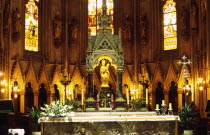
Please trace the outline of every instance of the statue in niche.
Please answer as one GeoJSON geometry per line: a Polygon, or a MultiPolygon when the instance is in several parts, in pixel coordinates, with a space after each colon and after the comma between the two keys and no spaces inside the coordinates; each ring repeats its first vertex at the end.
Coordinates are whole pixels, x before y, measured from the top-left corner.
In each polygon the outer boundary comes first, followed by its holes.
{"type": "Polygon", "coordinates": [[[31,82],[28,82],[27,85],[28,85],[25,90],[26,91],[25,94],[25,107],[27,110],[28,111],[27,107],[28,108],[32,108],[34,105],[34,98],[33,89],[31,85],[31,82]]]}
{"type": "Polygon", "coordinates": [[[172,103],[174,113],[175,112],[179,111],[178,110],[177,106],[178,108],[178,97],[177,86],[175,86],[175,82],[173,81],[172,80],[171,85],[169,88],[169,103],[172,103]]]}
{"type": "Polygon", "coordinates": [[[47,89],[46,91],[45,86],[43,82],[41,85],[41,88],[39,90],[39,98],[38,96],[39,102],[39,107],[43,107],[45,103],[46,105],[47,103],[47,89]]]}
{"type": "Polygon", "coordinates": [[[161,86],[161,82],[158,82],[158,85],[156,89],[156,96],[155,94],[156,98],[156,104],[159,104],[160,107],[162,103],[162,100],[164,100],[164,96],[163,87],[161,86]]]}
{"type": "Polygon", "coordinates": [[[197,29],[198,27],[198,11],[197,6],[195,0],[192,0],[191,11],[191,28],[193,29],[197,29]]]}
{"type": "Polygon", "coordinates": [[[58,47],[58,45],[60,45],[62,41],[62,36],[63,26],[63,22],[60,16],[56,16],[54,22],[53,21],[54,31],[54,38],[56,47],[58,47]]]}
{"type": "Polygon", "coordinates": [[[59,91],[57,87],[57,84],[54,84],[54,88],[55,94],[54,92],[55,100],[60,100],[60,96],[59,91]]]}
{"type": "Polygon", "coordinates": [[[70,38],[72,43],[77,43],[78,41],[79,27],[79,23],[78,18],[77,20],[75,16],[74,15],[70,22],[69,25],[70,23],[70,33],[71,37],[70,38]]]}
{"type": "Polygon", "coordinates": [[[180,25],[182,32],[183,35],[189,34],[189,14],[186,8],[184,7],[183,6],[181,11],[182,11],[180,22],[181,20],[180,25]]]}
{"type": "Polygon", "coordinates": [[[10,12],[11,6],[11,0],[8,0],[8,2],[5,7],[4,11],[3,24],[3,33],[5,37],[8,37],[10,28],[9,27],[11,19],[11,10],[10,12]]]}
{"type": "Polygon", "coordinates": [[[127,15],[126,14],[125,21],[123,29],[123,37],[124,41],[128,41],[132,40],[132,30],[133,24],[131,18],[127,15]]]}
{"type": "Polygon", "coordinates": [[[21,16],[19,11],[18,8],[16,8],[13,15],[13,35],[14,41],[17,41],[20,37],[21,23],[21,16]]]}
{"type": "Polygon", "coordinates": [[[205,23],[206,20],[206,11],[207,9],[206,0],[201,0],[201,10],[202,18],[205,23]]]}
{"type": "Polygon", "coordinates": [[[100,73],[101,75],[101,87],[108,87],[109,85],[108,86],[109,76],[109,71],[110,63],[104,59],[102,60],[101,61],[100,73]]]}
{"type": "Polygon", "coordinates": [[[140,29],[140,39],[143,40],[147,40],[147,17],[145,16],[140,16],[140,23],[139,21],[140,29]]]}

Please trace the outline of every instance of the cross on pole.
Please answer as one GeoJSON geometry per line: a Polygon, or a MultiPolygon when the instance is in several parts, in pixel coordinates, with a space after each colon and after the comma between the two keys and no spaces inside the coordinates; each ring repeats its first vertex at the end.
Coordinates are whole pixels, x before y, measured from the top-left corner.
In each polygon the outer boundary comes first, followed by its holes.
{"type": "MultiPolygon", "coordinates": [[[[178,61],[177,64],[182,65],[183,65],[183,72],[184,84],[185,88],[188,82],[187,81],[188,76],[187,75],[187,65],[190,65],[192,63],[189,59],[188,61],[187,58],[185,55],[182,57],[183,61],[178,61]]],[[[187,104],[187,95],[185,90],[185,107],[187,104]]]]}

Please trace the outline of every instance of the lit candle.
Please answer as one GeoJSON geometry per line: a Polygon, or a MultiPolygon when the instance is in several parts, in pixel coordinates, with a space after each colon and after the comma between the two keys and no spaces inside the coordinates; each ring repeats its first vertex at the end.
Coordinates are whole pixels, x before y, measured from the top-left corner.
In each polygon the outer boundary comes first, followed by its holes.
{"type": "Polygon", "coordinates": [[[162,105],[165,105],[165,100],[162,100],[162,105]]]}
{"type": "Polygon", "coordinates": [[[81,89],[82,93],[82,101],[81,105],[84,105],[84,93],[83,89],[81,89]]]}
{"type": "Polygon", "coordinates": [[[148,88],[146,88],[146,105],[148,105],[148,88]]]}
{"type": "Polygon", "coordinates": [[[156,109],[159,109],[159,104],[156,104],[156,109]]]}
{"type": "Polygon", "coordinates": [[[127,106],[129,103],[129,91],[127,87],[126,88],[126,92],[127,102],[127,106]]]}
{"type": "Polygon", "coordinates": [[[172,103],[169,103],[169,110],[172,110],[172,103]]]}

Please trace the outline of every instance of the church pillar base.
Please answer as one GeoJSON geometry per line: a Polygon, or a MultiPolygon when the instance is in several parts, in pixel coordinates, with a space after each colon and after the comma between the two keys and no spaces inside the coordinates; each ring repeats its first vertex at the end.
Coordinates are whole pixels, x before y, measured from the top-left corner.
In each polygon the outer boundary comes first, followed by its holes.
{"type": "Polygon", "coordinates": [[[86,105],[86,109],[88,112],[88,110],[92,111],[95,110],[95,101],[93,97],[87,97],[89,98],[85,101],[86,105]]]}
{"type": "Polygon", "coordinates": [[[115,100],[116,104],[116,110],[119,111],[125,111],[126,110],[125,107],[125,100],[121,97],[119,97],[115,100]]]}

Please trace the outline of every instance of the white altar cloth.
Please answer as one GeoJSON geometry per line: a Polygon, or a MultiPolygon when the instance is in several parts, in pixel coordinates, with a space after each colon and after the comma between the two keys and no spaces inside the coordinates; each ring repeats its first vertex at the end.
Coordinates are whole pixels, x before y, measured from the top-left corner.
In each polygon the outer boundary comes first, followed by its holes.
{"type": "Polygon", "coordinates": [[[65,117],[57,117],[53,118],[49,117],[41,117],[39,120],[39,122],[116,122],[114,121],[118,122],[137,121],[174,121],[179,120],[179,116],[173,115],[156,115],[156,113],[152,112],[87,112],[89,113],[83,112],[84,113],[74,112],[76,113],[71,116],[65,117]]]}

